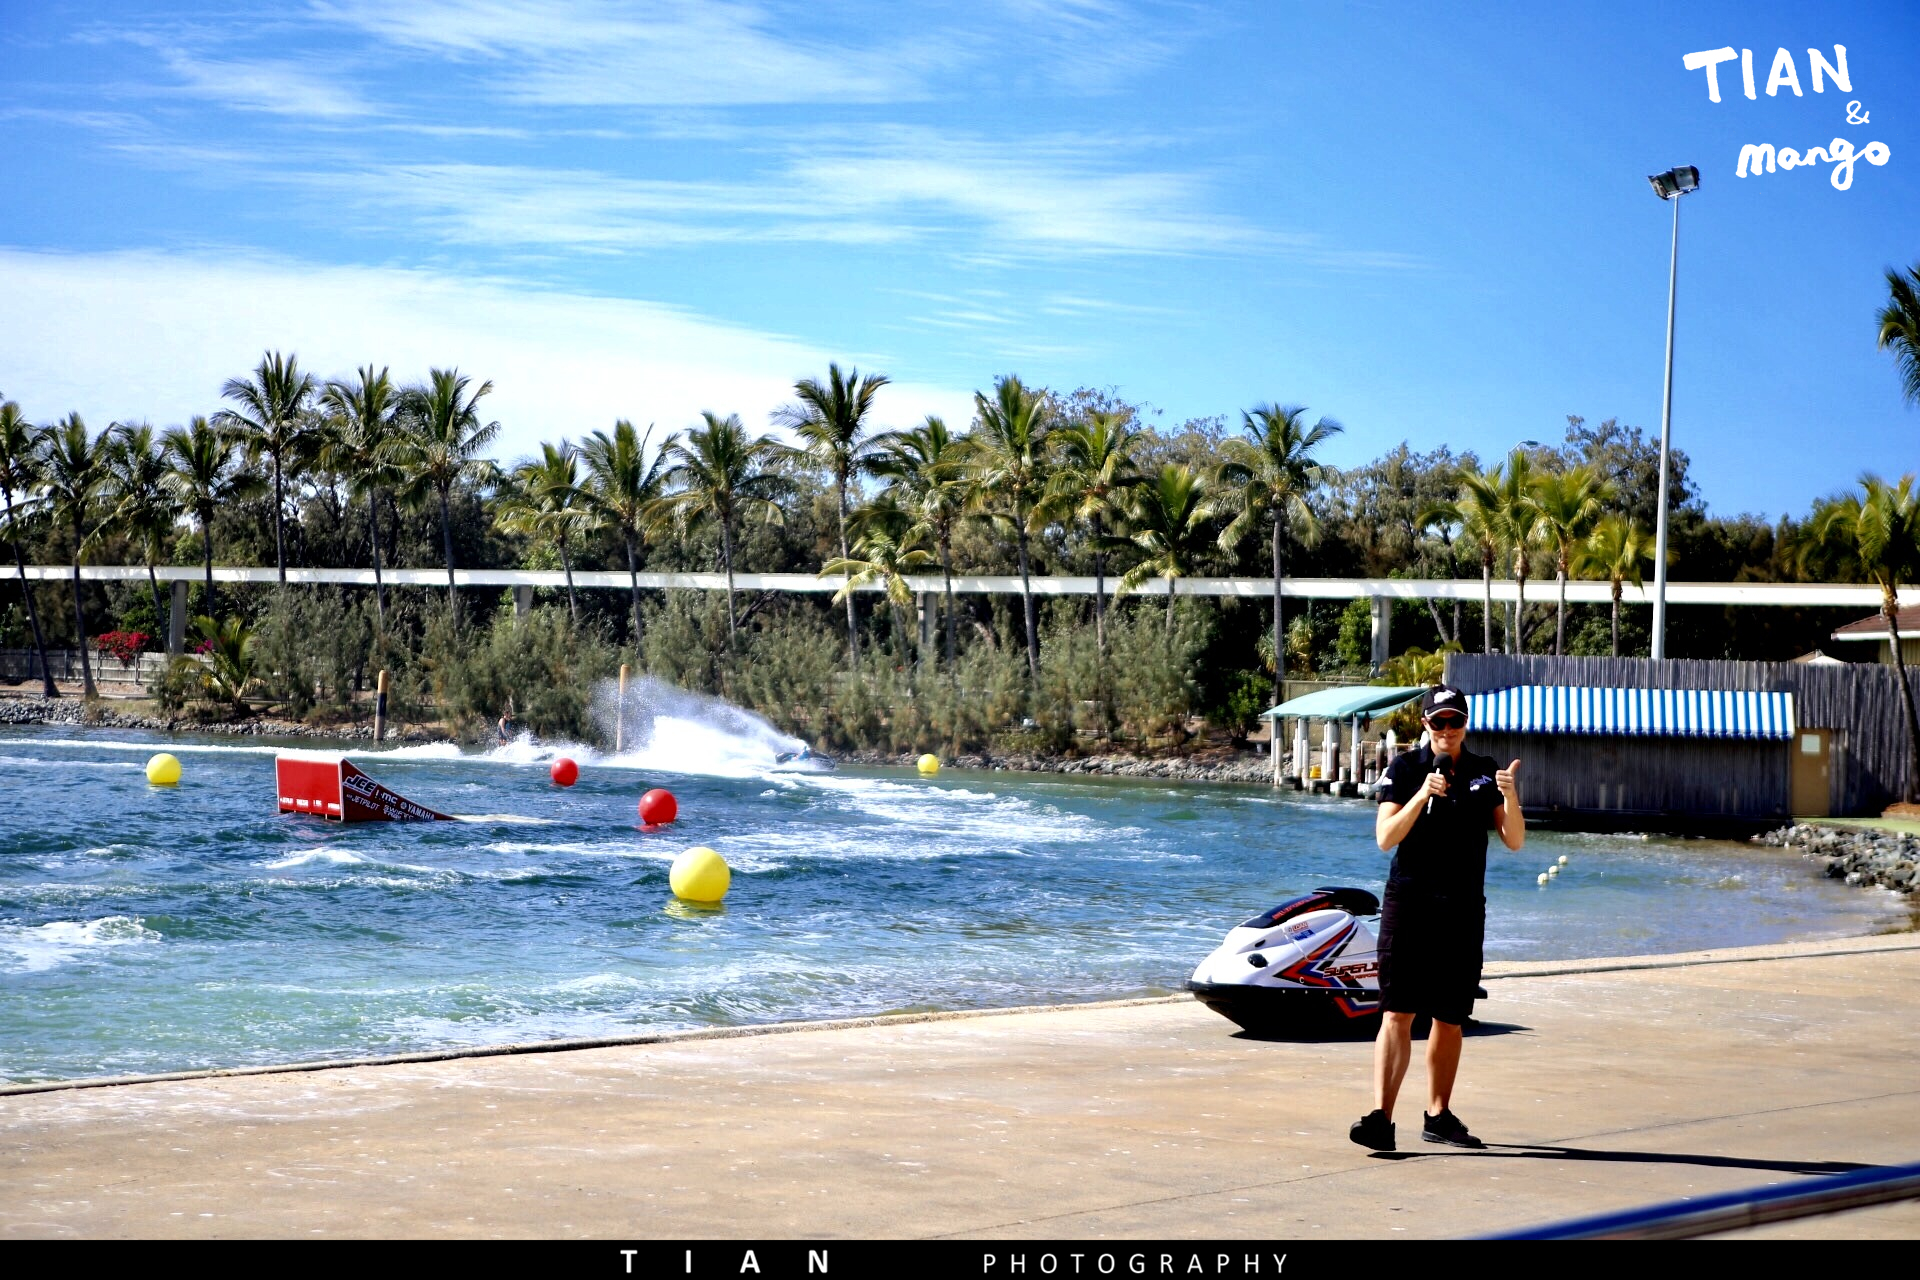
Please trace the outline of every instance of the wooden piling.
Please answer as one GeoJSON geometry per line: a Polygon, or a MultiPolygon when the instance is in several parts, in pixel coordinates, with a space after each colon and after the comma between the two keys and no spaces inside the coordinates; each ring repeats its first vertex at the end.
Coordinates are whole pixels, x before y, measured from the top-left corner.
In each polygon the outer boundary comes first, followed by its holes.
{"type": "Polygon", "coordinates": [[[618,755],[623,749],[624,716],[629,675],[629,664],[622,663],[619,669],[618,686],[618,695],[615,718],[615,751],[618,755]]]}
{"type": "Polygon", "coordinates": [[[383,742],[385,733],[388,707],[388,672],[382,669],[377,675],[375,711],[373,737],[375,742],[383,742]]]}

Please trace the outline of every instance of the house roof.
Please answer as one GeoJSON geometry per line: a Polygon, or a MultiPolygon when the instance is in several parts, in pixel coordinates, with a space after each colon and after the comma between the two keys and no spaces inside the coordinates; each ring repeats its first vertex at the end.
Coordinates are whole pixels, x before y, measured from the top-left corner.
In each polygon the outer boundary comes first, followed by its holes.
{"type": "Polygon", "coordinates": [[[1787,740],[1795,733],[1793,695],[1787,692],[1661,689],[1527,685],[1469,696],[1469,724],[1480,731],[1617,736],[1787,740]]]}
{"type": "Polygon", "coordinates": [[[1368,715],[1396,707],[1423,695],[1428,687],[1351,686],[1323,689],[1291,699],[1262,713],[1264,718],[1345,719],[1355,715],[1368,715]]]}
{"type": "MultiPolygon", "coordinates": [[[[1885,617],[1877,612],[1866,617],[1844,625],[1832,632],[1830,638],[1836,641],[1884,641],[1888,638],[1885,617]]],[[[1896,628],[1901,639],[1920,639],[1920,604],[1899,609],[1896,614],[1896,628]]]]}

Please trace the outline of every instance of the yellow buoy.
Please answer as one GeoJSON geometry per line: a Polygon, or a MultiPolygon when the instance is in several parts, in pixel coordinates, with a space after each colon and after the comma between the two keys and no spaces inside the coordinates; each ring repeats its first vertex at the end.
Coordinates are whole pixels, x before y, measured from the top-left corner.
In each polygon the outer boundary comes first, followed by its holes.
{"type": "Polygon", "coordinates": [[[150,757],[145,770],[147,779],[152,786],[175,786],[180,781],[182,770],[180,762],[172,753],[160,753],[150,757]]]}
{"type": "Polygon", "coordinates": [[[939,759],[931,753],[920,756],[917,762],[917,768],[920,774],[927,776],[934,776],[939,772],[940,766],[939,759]]]}
{"type": "Polygon", "coordinates": [[[670,872],[670,885],[675,896],[691,902],[720,902],[730,887],[730,871],[724,859],[714,850],[704,847],[694,847],[686,850],[675,859],[670,872]]]}

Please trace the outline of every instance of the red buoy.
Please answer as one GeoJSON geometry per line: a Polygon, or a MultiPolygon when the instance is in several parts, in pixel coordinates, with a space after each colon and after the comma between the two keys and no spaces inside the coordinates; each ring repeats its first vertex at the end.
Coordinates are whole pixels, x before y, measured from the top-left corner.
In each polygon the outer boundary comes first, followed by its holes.
{"type": "Polygon", "coordinates": [[[571,787],[578,780],[579,770],[576,762],[569,758],[563,757],[555,760],[550,769],[550,776],[553,783],[563,787],[571,787]]]}
{"type": "Polygon", "coordinates": [[[656,788],[648,791],[640,798],[638,808],[640,819],[647,825],[661,825],[673,822],[677,816],[677,801],[671,792],[656,788]]]}

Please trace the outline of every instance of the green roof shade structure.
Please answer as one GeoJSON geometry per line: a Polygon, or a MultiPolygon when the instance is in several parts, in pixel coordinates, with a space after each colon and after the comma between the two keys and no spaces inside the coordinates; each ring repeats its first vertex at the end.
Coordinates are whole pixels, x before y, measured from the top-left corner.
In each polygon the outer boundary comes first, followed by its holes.
{"type": "Polygon", "coordinates": [[[1261,714],[1263,718],[1345,719],[1358,715],[1370,715],[1395,708],[1426,693],[1428,687],[1353,686],[1321,690],[1291,699],[1261,714]]]}

